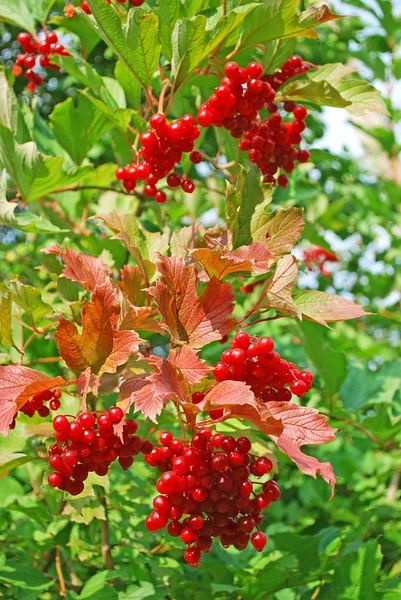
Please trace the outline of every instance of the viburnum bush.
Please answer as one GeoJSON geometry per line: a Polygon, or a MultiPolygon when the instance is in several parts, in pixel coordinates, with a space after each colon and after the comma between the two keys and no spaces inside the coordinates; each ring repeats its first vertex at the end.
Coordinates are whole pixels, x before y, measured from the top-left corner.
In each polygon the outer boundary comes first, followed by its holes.
{"type": "MultiPolygon", "coordinates": [[[[367,315],[355,302],[324,291],[297,289],[298,262],[293,252],[304,226],[303,211],[297,207],[297,181],[312,165],[308,114],[318,121],[322,105],[347,107],[356,114],[381,107],[376,91],[341,64],[313,65],[294,53],[296,37],[315,37],[314,27],[337,18],[325,5],[298,12],[294,3],[209,3],[196,15],[189,3],[132,1],[88,0],[59,7],[59,18],[35,8],[23,22],[7,17],[14,25],[26,28],[15,37],[23,51],[0,77],[9,108],[0,125],[3,196],[0,200],[2,224],[35,236],[41,251],[40,286],[22,275],[2,284],[1,343],[9,349],[9,359],[0,369],[0,430],[3,435],[32,419],[44,444],[36,458],[44,460],[44,491],[71,502],[114,469],[135,471],[143,454],[143,468],[156,467],[161,472],[145,525],[158,536],[182,538],[185,562],[196,567],[215,539],[224,547],[265,549],[264,510],[280,499],[278,463],[273,454],[275,446],[308,475],[323,477],[334,493],[335,477],[331,465],[301,451],[302,446],[330,443],[336,433],[315,405],[308,405],[316,371],[294,355],[279,352],[280,338],[271,339],[271,322],[281,319],[312,321],[322,326],[367,315]],[[47,121],[41,113],[43,69],[55,69],[70,97],[57,104],[47,121]],[[100,43],[114,67],[104,75],[87,57],[100,43]],[[16,96],[13,77],[24,73],[31,95],[16,96]],[[158,430],[160,414],[168,414],[171,426],[181,434],[158,430]],[[40,340],[37,360],[26,360],[27,347],[40,340]],[[291,205],[280,208],[282,188],[291,187],[291,205]],[[138,423],[127,416],[137,412],[141,433],[137,434],[138,423]],[[215,214],[213,223],[204,215],[215,214]]],[[[319,248],[304,253],[303,263],[316,265],[325,276],[325,262],[338,260],[334,254],[319,248]]]]}

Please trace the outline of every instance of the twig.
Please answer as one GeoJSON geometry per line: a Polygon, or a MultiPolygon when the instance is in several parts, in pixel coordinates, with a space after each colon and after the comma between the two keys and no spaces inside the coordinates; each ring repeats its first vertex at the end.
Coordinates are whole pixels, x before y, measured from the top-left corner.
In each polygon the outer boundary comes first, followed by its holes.
{"type": "Polygon", "coordinates": [[[399,490],[399,486],[401,474],[401,467],[399,467],[394,473],[391,479],[386,495],[386,502],[389,503],[393,502],[396,500],[398,491],[399,490]]]}
{"type": "Polygon", "coordinates": [[[60,547],[58,544],[56,548],[55,565],[56,571],[58,578],[60,586],[60,594],[61,598],[66,596],[66,589],[64,577],[62,571],[60,557],[60,547]]]}
{"type": "Polygon", "coordinates": [[[91,378],[92,372],[90,367],[88,367],[85,372],[84,375],[85,379],[85,383],[82,397],[81,402],[81,412],[85,412],[87,411],[87,407],[86,400],[88,392],[90,380],[91,378]]]}
{"type": "MultiPolygon", "coordinates": [[[[277,316],[269,317],[265,318],[256,320],[249,323],[241,326],[241,328],[244,328],[249,327],[257,323],[276,320],[285,317],[285,315],[275,315],[277,316]]],[[[240,323],[244,320],[242,320],[237,323],[240,323]]]]}
{"type": "Polygon", "coordinates": [[[325,415],[328,417],[333,420],[346,423],[347,424],[364,434],[369,439],[374,443],[384,448],[384,444],[377,438],[362,426],[361,425],[350,420],[342,417],[337,417],[330,415],[325,415]]]}
{"type": "Polygon", "coordinates": [[[47,364],[56,363],[62,360],[61,357],[57,356],[55,357],[47,357],[35,359],[24,363],[24,366],[27,366],[39,363],[43,364],[47,364]]]}
{"type": "Polygon", "coordinates": [[[102,555],[105,565],[108,570],[114,570],[114,562],[111,553],[110,535],[109,528],[108,515],[108,511],[106,499],[104,492],[101,488],[96,487],[96,492],[99,502],[103,506],[105,515],[105,520],[100,520],[101,545],[101,549],[102,555]]]}
{"type": "Polygon", "coordinates": [[[160,113],[164,113],[163,107],[164,105],[165,94],[170,84],[170,80],[166,79],[163,84],[163,86],[159,97],[158,108],[158,112],[160,113]]]}

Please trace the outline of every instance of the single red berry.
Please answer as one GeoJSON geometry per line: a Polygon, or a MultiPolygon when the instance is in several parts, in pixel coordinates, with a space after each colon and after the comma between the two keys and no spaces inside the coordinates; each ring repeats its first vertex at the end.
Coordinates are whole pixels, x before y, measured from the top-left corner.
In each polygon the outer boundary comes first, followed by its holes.
{"type": "Polygon", "coordinates": [[[214,365],[213,372],[213,374],[214,378],[218,381],[223,381],[230,378],[230,372],[226,364],[222,362],[219,362],[214,365]]]}
{"type": "Polygon", "coordinates": [[[195,186],[194,182],[190,179],[186,179],[181,182],[181,187],[184,192],[189,193],[193,193],[194,189],[195,191],[195,186]]]}
{"type": "Polygon", "coordinates": [[[260,532],[256,532],[252,534],[251,539],[251,543],[255,549],[259,552],[262,552],[266,544],[267,540],[266,536],[264,533],[260,532]]]}
{"type": "Polygon", "coordinates": [[[189,157],[191,162],[194,164],[199,164],[201,161],[202,163],[202,157],[201,153],[197,151],[193,151],[190,155],[189,157]]]}
{"type": "Polygon", "coordinates": [[[277,178],[277,182],[280,187],[285,188],[287,187],[289,182],[287,176],[283,175],[281,175],[277,178]]]}
{"type": "Polygon", "coordinates": [[[201,556],[201,552],[199,548],[195,547],[190,547],[185,550],[184,554],[184,558],[186,562],[190,564],[191,566],[196,567],[198,564],[200,560],[201,556]]]}
{"type": "Polygon", "coordinates": [[[155,201],[159,203],[163,203],[166,201],[167,197],[165,192],[161,190],[160,190],[156,192],[154,196],[155,201]]]}
{"type": "Polygon", "coordinates": [[[91,10],[88,5],[86,1],[87,0],[83,0],[81,4],[81,9],[87,14],[91,14],[91,10]]]}
{"type": "Polygon", "coordinates": [[[63,433],[67,433],[69,430],[70,425],[68,419],[63,415],[59,415],[54,418],[53,423],[53,428],[56,432],[63,433]]]}
{"type": "Polygon", "coordinates": [[[48,475],[48,484],[52,487],[58,487],[62,484],[63,478],[58,472],[53,472],[48,475]]]}
{"type": "Polygon", "coordinates": [[[307,390],[307,384],[303,381],[301,380],[299,381],[295,380],[297,381],[292,381],[290,384],[290,389],[293,394],[301,398],[305,393],[307,390]]]}
{"type": "Polygon", "coordinates": [[[94,426],[96,421],[94,416],[90,413],[82,413],[79,417],[79,421],[81,425],[84,429],[90,429],[94,426]]]}
{"type": "Polygon", "coordinates": [[[114,406],[109,409],[108,414],[112,423],[118,423],[123,419],[124,415],[123,411],[120,407],[114,406]]]}
{"type": "Polygon", "coordinates": [[[308,113],[306,108],[300,105],[299,105],[295,107],[293,111],[294,117],[299,120],[304,120],[307,116],[308,113]]]}

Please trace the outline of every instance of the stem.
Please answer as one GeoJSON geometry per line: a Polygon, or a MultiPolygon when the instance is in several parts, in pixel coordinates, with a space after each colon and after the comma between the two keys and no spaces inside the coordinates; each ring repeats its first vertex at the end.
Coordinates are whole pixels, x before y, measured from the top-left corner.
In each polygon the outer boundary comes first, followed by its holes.
{"type": "MultiPolygon", "coordinates": [[[[261,319],[256,320],[249,323],[241,326],[241,328],[244,328],[249,327],[257,323],[276,320],[282,318],[284,318],[284,315],[277,315],[273,317],[269,317],[261,319]]],[[[242,319],[242,320],[237,323],[241,323],[244,319],[242,319]]]]}
{"type": "Polygon", "coordinates": [[[58,578],[60,586],[60,596],[65,597],[66,595],[66,589],[64,577],[62,571],[60,557],[60,547],[58,544],[56,548],[55,565],[56,571],[58,578]]]}
{"type": "Polygon", "coordinates": [[[356,423],[355,423],[348,419],[341,417],[337,417],[329,415],[325,415],[327,416],[333,420],[346,423],[347,424],[364,434],[371,441],[376,444],[384,448],[384,444],[372,434],[362,426],[356,423]]]}
{"type": "Polygon", "coordinates": [[[92,372],[90,367],[88,367],[85,372],[85,382],[81,403],[81,412],[86,412],[87,410],[87,405],[86,400],[88,392],[92,372]]]}
{"type": "Polygon", "coordinates": [[[159,97],[158,108],[158,112],[160,113],[164,113],[163,107],[164,105],[165,94],[170,84],[170,80],[166,79],[163,84],[163,86],[159,97]]]}
{"type": "Polygon", "coordinates": [[[43,364],[47,364],[56,363],[62,360],[61,357],[57,356],[55,357],[48,357],[35,359],[24,363],[24,366],[27,366],[40,363],[43,364]]]}
{"type": "Polygon", "coordinates": [[[180,425],[181,431],[181,433],[183,441],[186,441],[187,438],[186,437],[185,425],[181,414],[179,405],[176,405],[177,410],[177,414],[180,425]]]}
{"type": "Polygon", "coordinates": [[[110,535],[108,517],[108,510],[106,498],[105,494],[102,488],[96,487],[96,492],[99,502],[103,506],[105,514],[105,520],[100,520],[101,545],[101,549],[102,555],[105,565],[108,570],[114,570],[114,562],[111,553],[110,535]]]}

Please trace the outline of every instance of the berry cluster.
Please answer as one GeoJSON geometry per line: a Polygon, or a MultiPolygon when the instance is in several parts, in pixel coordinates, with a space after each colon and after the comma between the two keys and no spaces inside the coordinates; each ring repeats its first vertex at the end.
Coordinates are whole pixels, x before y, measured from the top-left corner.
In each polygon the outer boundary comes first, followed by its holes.
{"type": "Polygon", "coordinates": [[[53,391],[49,390],[45,390],[39,393],[34,396],[29,400],[21,407],[20,411],[30,417],[33,417],[36,411],[41,417],[46,417],[50,414],[50,410],[55,411],[60,408],[60,403],[61,391],[57,389],[53,391]],[[45,406],[42,402],[49,402],[49,407],[45,406]]]}
{"type": "Polygon", "coordinates": [[[279,70],[272,74],[265,75],[263,78],[264,81],[268,82],[275,91],[282,85],[291,78],[306,72],[313,68],[311,64],[304,62],[300,56],[294,55],[289,58],[281,67],[279,70]]]}
{"type": "Polygon", "coordinates": [[[283,107],[286,112],[293,112],[294,118],[291,122],[283,122],[283,118],[278,111],[278,106],[275,102],[266,107],[270,114],[268,118],[252,123],[248,128],[239,144],[239,150],[248,152],[249,160],[257,165],[264,176],[263,183],[277,184],[282,188],[286,188],[289,180],[285,174],[279,174],[276,180],[275,174],[281,169],[288,174],[294,170],[296,161],[304,163],[310,159],[310,153],[305,149],[296,149],[302,139],[301,133],[306,128],[305,121],[308,112],[303,106],[290,102],[285,102],[283,107]]]}
{"type": "Polygon", "coordinates": [[[314,267],[316,267],[324,277],[328,277],[331,275],[330,271],[326,270],[326,264],[339,262],[338,257],[333,253],[323,248],[319,247],[315,247],[310,250],[303,250],[303,257],[302,261],[307,267],[310,271],[314,267]]]}
{"type": "Polygon", "coordinates": [[[58,42],[58,37],[56,33],[52,31],[47,33],[45,38],[37,43],[28,32],[22,32],[18,34],[17,39],[18,42],[24,50],[24,54],[21,53],[17,55],[15,63],[11,69],[16,77],[21,76],[25,67],[24,77],[29,81],[27,87],[28,91],[33,93],[37,87],[44,83],[43,77],[38,74],[33,70],[37,63],[37,59],[39,59],[39,65],[45,69],[49,68],[58,71],[60,67],[51,63],[51,55],[69,56],[63,45],[58,42]]]}
{"type": "Polygon", "coordinates": [[[255,337],[251,338],[246,332],[239,332],[231,341],[231,349],[224,351],[221,356],[222,360],[214,365],[213,375],[216,381],[232,380],[243,381],[250,386],[256,397],[262,402],[277,401],[282,402],[291,400],[293,394],[301,398],[310,390],[313,382],[313,375],[308,371],[299,371],[295,365],[282,359],[278,353],[274,351],[274,341],[268,337],[259,338],[255,337]],[[285,387],[289,383],[289,389],[285,387]]]}
{"type": "Polygon", "coordinates": [[[272,462],[266,457],[256,457],[250,454],[251,442],[247,437],[241,437],[236,440],[231,436],[225,436],[219,433],[213,435],[209,429],[205,428],[194,434],[189,443],[184,443],[167,432],[161,434],[160,439],[162,446],[156,448],[144,458],[149,465],[157,467],[163,474],[155,485],[159,495],[153,499],[154,511],[146,518],[146,528],[153,532],[166,527],[169,534],[174,537],[180,537],[187,547],[183,557],[193,568],[198,565],[202,552],[209,552],[214,537],[218,538],[225,549],[232,546],[239,550],[245,549],[249,541],[258,552],[262,551],[266,543],[266,535],[257,529],[263,520],[261,511],[280,498],[280,490],[273,479],[264,483],[251,481],[250,475],[260,478],[272,471],[272,462]],[[261,486],[258,494],[253,491],[254,485],[261,486]]]}
{"type": "MultiPolygon", "coordinates": [[[[81,9],[87,14],[91,14],[91,11],[86,1],[87,0],[83,0],[81,3],[81,9]]],[[[130,0],[130,4],[131,4],[136,7],[140,7],[144,2],[144,0],[130,0]]],[[[127,0],[117,0],[117,2],[121,4],[125,4],[127,0]]],[[[111,0],[104,0],[108,3],[111,4],[111,0]]]]}
{"type": "MultiPolygon", "coordinates": [[[[60,408],[60,403],[61,391],[57,389],[53,391],[49,390],[45,390],[35,395],[22,406],[19,410],[21,412],[32,418],[36,412],[42,417],[46,417],[50,414],[50,410],[55,411],[60,408]],[[45,406],[43,402],[49,402],[49,407],[45,406]]],[[[16,425],[16,419],[17,415],[15,415],[9,429],[14,429],[16,425]]]]}
{"type": "Polygon", "coordinates": [[[153,445],[135,434],[138,426],[135,420],[124,420],[122,439],[114,434],[113,426],[121,422],[124,416],[123,412],[120,407],[112,406],[108,412],[103,412],[96,418],[94,414],[86,412],[70,422],[66,415],[59,415],[53,420],[56,442],[49,448],[49,464],[54,471],[49,474],[48,481],[49,485],[68,492],[72,495],[79,495],[84,490],[84,483],[90,471],[100,476],[106,476],[111,463],[118,459],[120,465],[125,471],[133,464],[135,455],[140,453],[147,454],[153,451],[153,445]]]}
{"type": "Polygon", "coordinates": [[[193,164],[199,164],[203,158],[199,152],[193,151],[194,141],[200,136],[200,131],[195,122],[195,118],[188,114],[168,125],[164,114],[156,113],[150,119],[151,130],[140,135],[141,147],[139,153],[140,159],[125,168],[119,168],[116,172],[116,178],[122,181],[126,191],[131,192],[136,186],[138,180],[146,181],[143,192],[145,196],[152,197],[159,203],[165,203],[167,194],[162,190],[157,190],[156,185],[161,179],[167,176],[167,185],[171,188],[181,187],[186,193],[192,193],[196,187],[192,179],[184,179],[177,173],[173,171],[176,164],[180,162],[183,152],[190,153],[190,159],[193,164]]]}
{"type": "Polygon", "coordinates": [[[304,130],[307,111],[304,107],[291,102],[284,102],[284,112],[293,113],[294,120],[284,123],[278,104],[274,102],[278,81],[282,83],[287,79],[310,68],[304,66],[300,57],[294,56],[283,65],[284,73],[280,80],[281,70],[276,74],[262,77],[263,68],[260,63],[252,62],[245,69],[233,62],[226,63],[224,68],[225,76],[206,103],[202,104],[198,112],[198,123],[205,128],[211,125],[227,129],[233,138],[240,139],[239,150],[248,152],[249,159],[259,167],[264,177],[264,183],[277,184],[281,187],[288,187],[288,178],[284,173],[275,177],[280,168],[290,174],[295,167],[295,161],[308,162],[310,155],[308,151],[297,148],[302,139],[301,134],[304,130]],[[259,112],[264,108],[271,116],[261,119],[259,112]],[[286,64],[292,64],[291,70],[286,64]]]}

